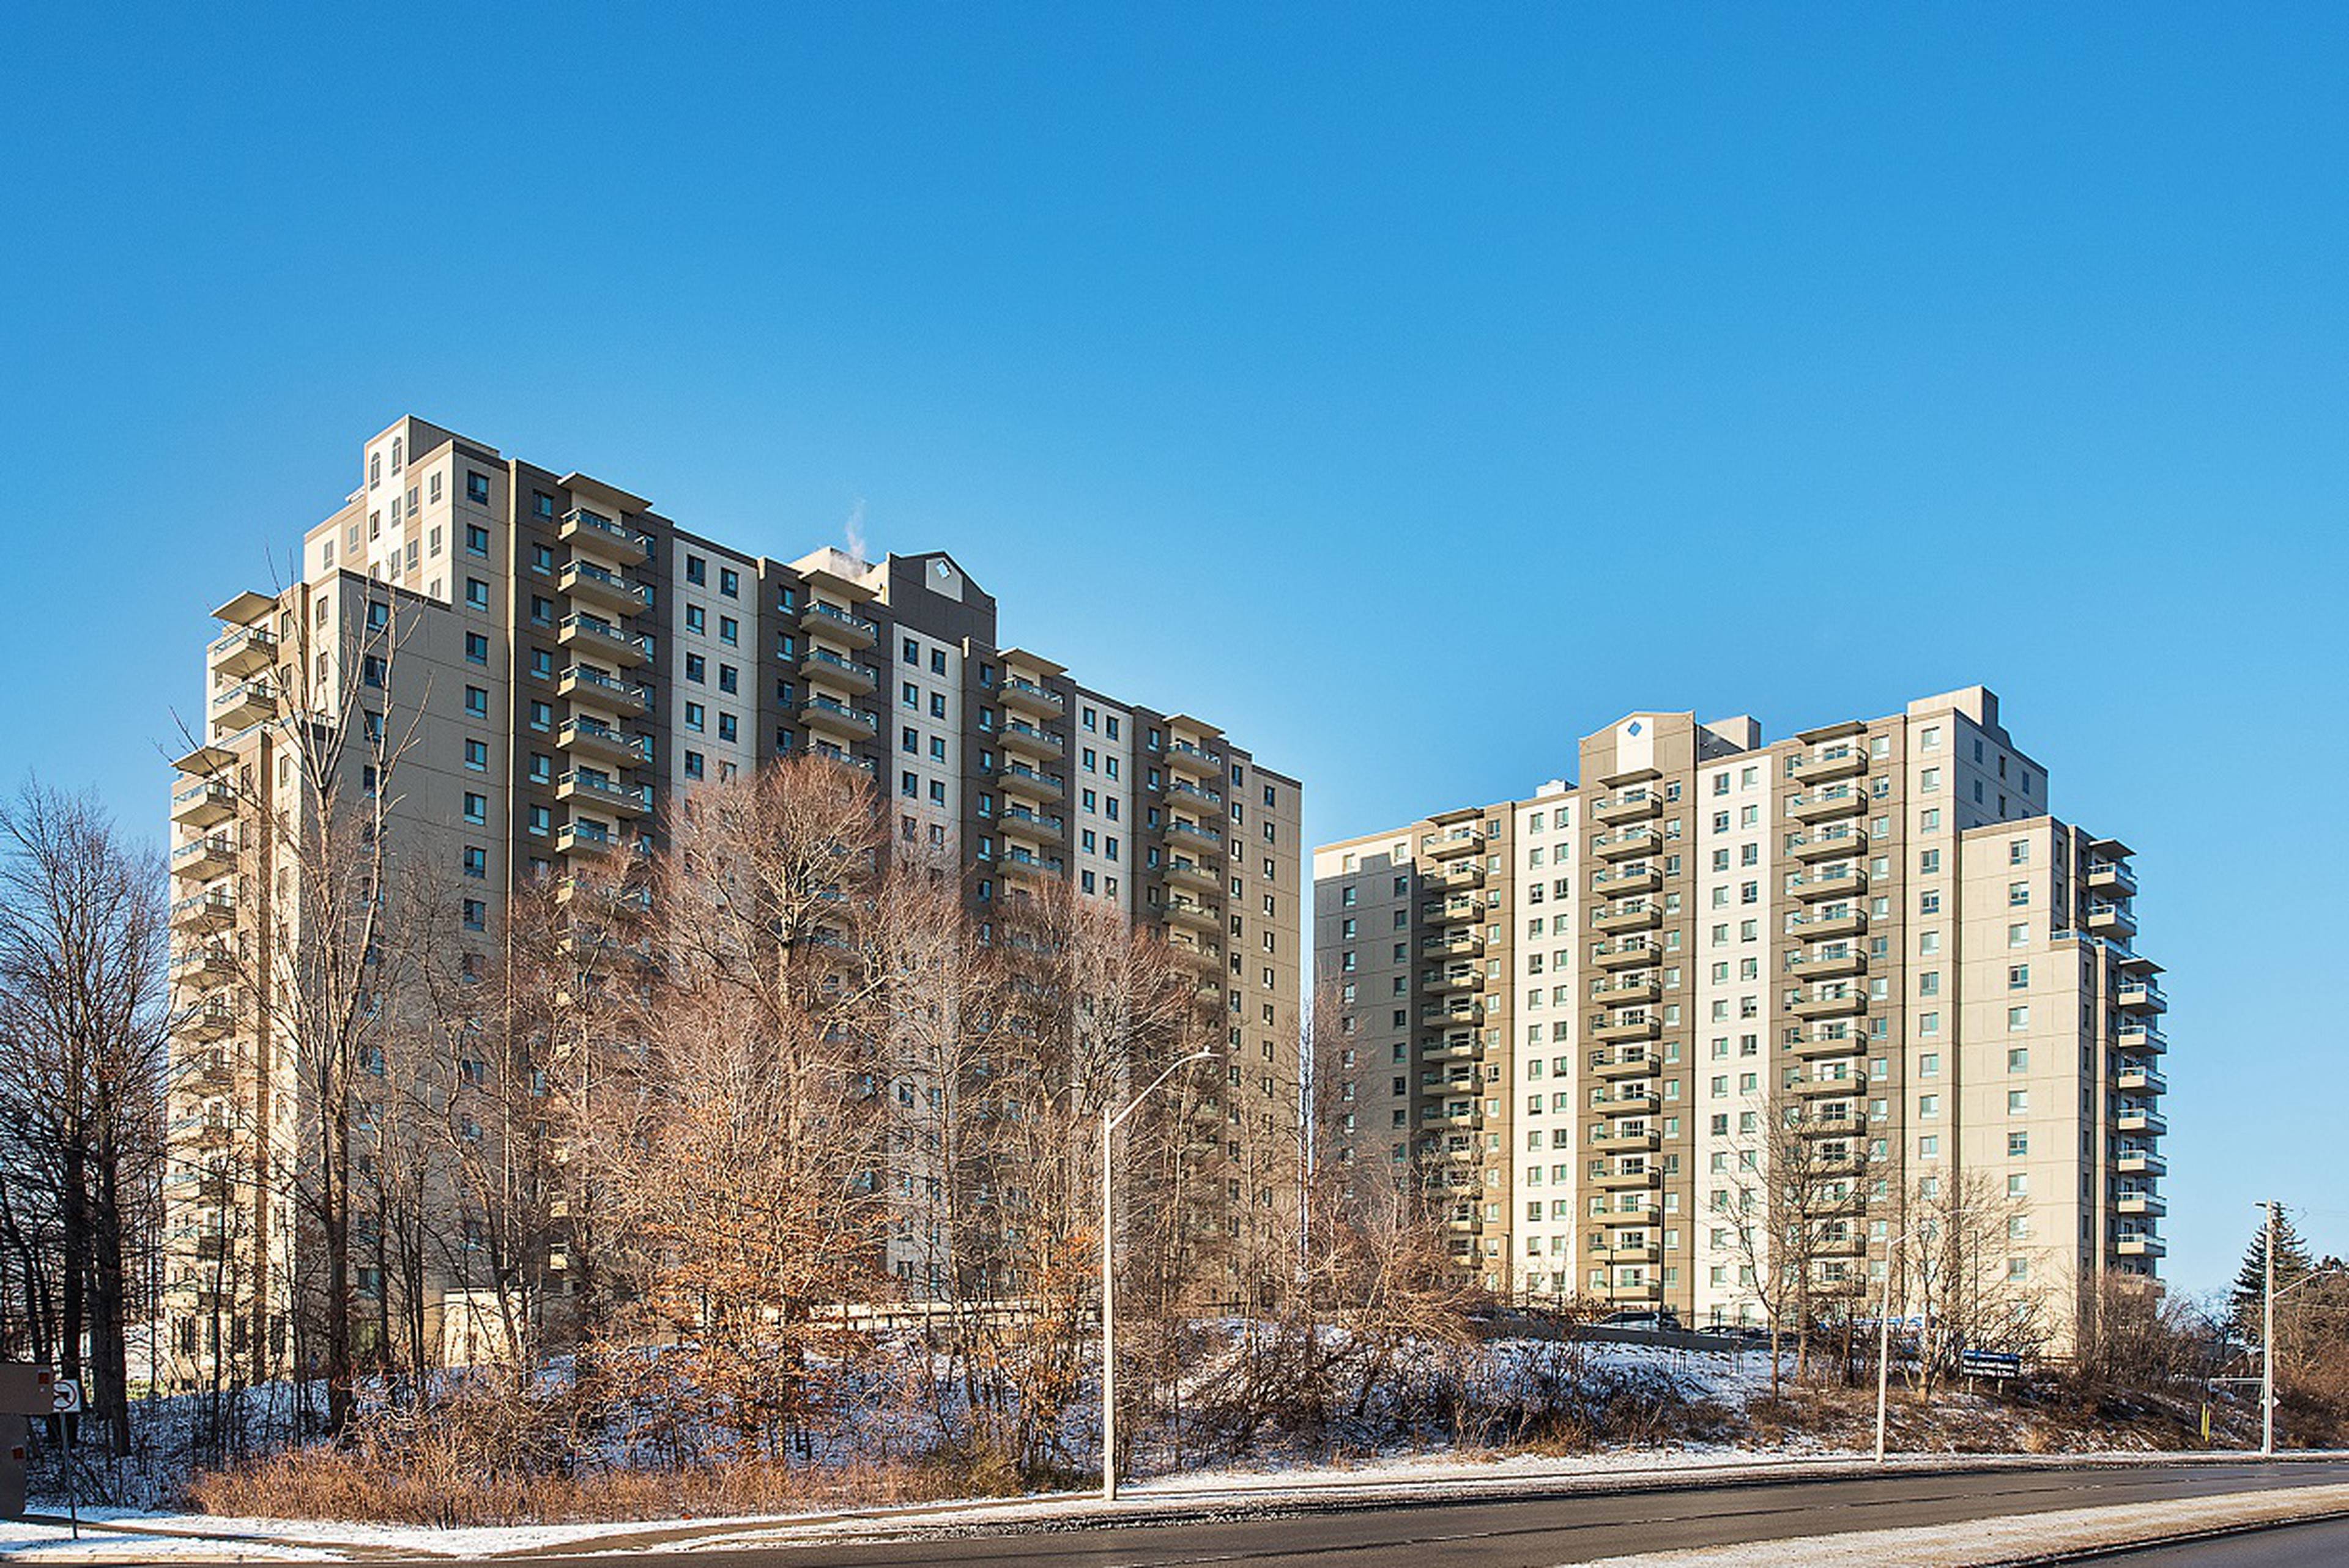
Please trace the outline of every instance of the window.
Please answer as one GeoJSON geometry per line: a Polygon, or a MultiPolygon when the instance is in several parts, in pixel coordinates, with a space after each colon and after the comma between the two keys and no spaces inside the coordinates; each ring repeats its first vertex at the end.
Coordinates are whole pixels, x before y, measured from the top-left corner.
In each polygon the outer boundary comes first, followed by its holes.
{"type": "Polygon", "coordinates": [[[2029,1136],[2027,1132],[2017,1131],[2007,1134],[2007,1152],[2010,1157],[2024,1157],[2028,1155],[2029,1142],[2029,1136]]]}
{"type": "Polygon", "coordinates": [[[1940,784],[1940,770],[1937,768],[1929,768],[1922,770],[1920,777],[1920,790],[1929,792],[1937,790],[1940,784]]]}
{"type": "Polygon", "coordinates": [[[689,730],[699,732],[706,728],[706,710],[703,704],[688,701],[685,706],[684,716],[685,727],[689,730]]]}
{"type": "Polygon", "coordinates": [[[723,643],[731,645],[739,645],[740,638],[740,622],[734,617],[721,616],[719,622],[719,640],[723,643]]]}
{"type": "Polygon", "coordinates": [[[481,825],[486,822],[487,801],[485,796],[478,792],[467,791],[463,797],[463,813],[466,822],[481,825]]]}
{"type": "Polygon", "coordinates": [[[2030,1064],[2028,1047],[2014,1047],[2007,1051],[2007,1070],[2010,1074],[2028,1072],[2030,1064]]]}
{"type": "Polygon", "coordinates": [[[2023,989],[2028,987],[2030,981],[2030,968],[2028,964],[2010,965],[2008,971],[2008,983],[2010,989],[2023,989]]]}
{"type": "Polygon", "coordinates": [[[489,552],[490,537],[488,528],[476,524],[467,524],[465,531],[465,541],[468,552],[478,557],[486,557],[489,552]]]}
{"type": "Polygon", "coordinates": [[[488,853],[486,849],[481,846],[466,846],[462,852],[462,866],[464,874],[469,878],[477,880],[485,879],[487,875],[488,853]]]}
{"type": "Polygon", "coordinates": [[[491,487],[488,476],[479,472],[469,472],[467,478],[467,499],[475,504],[487,505],[491,499],[491,487]]]}
{"type": "Polygon", "coordinates": [[[707,629],[706,610],[698,604],[688,604],[684,611],[685,630],[697,634],[705,634],[707,629]]]}
{"type": "Polygon", "coordinates": [[[707,684],[707,661],[703,655],[688,653],[685,659],[685,675],[688,681],[707,684]]]}
{"type": "Polygon", "coordinates": [[[2031,894],[2030,884],[2026,882],[2017,882],[2010,884],[2008,894],[2010,906],[2016,907],[2028,906],[2031,902],[2031,894]]]}
{"type": "Polygon", "coordinates": [[[2007,1028],[2011,1031],[2017,1031],[2028,1029],[2030,1021],[2030,1010],[2027,1005],[2009,1007],[2007,1015],[2007,1028]]]}
{"type": "Polygon", "coordinates": [[[688,553],[685,559],[685,573],[688,583],[698,585],[707,585],[707,558],[688,553]]]}
{"type": "Polygon", "coordinates": [[[466,603],[470,608],[486,611],[490,606],[489,584],[483,580],[476,578],[468,578],[466,587],[466,603]]]}
{"type": "Polygon", "coordinates": [[[486,929],[486,903],[482,900],[468,898],[461,901],[461,913],[463,927],[470,931],[479,932],[486,929]]]}
{"type": "Polygon", "coordinates": [[[2012,1115],[2027,1115],[2029,1109],[2028,1089],[2014,1089],[2008,1091],[2006,1098],[2007,1114],[2012,1115]]]}
{"type": "Polygon", "coordinates": [[[2010,864],[2017,866],[2029,864],[2030,860],[2030,844],[2027,839],[2019,838],[2009,841],[2010,864]]]}
{"type": "Polygon", "coordinates": [[[468,632],[465,637],[465,656],[470,663],[485,665],[489,661],[489,642],[485,634],[468,632]]]}
{"type": "Polygon", "coordinates": [[[489,715],[489,695],[485,688],[469,686],[465,689],[465,710],[470,717],[485,717],[489,715]]]}
{"type": "Polygon", "coordinates": [[[463,742],[464,764],[468,769],[475,771],[486,771],[488,765],[488,748],[486,743],[479,739],[469,738],[463,742]]]}
{"type": "Polygon", "coordinates": [[[740,581],[739,572],[733,569],[721,567],[719,573],[719,592],[722,596],[732,598],[739,597],[740,581]]]}

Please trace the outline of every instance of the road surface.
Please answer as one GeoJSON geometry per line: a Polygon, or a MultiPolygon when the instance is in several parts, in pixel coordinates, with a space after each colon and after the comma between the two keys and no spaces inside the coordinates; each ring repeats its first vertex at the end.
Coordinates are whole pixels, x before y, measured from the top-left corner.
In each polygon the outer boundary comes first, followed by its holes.
{"type": "Polygon", "coordinates": [[[2349,1520],[2276,1528],[2197,1542],[2118,1553],[2096,1560],[2111,1568],[2339,1568],[2349,1563],[2349,1520]]]}
{"type": "MultiPolygon", "coordinates": [[[[914,1538],[738,1548],[717,1559],[730,1568],[1182,1568],[1226,1563],[1252,1568],[1540,1568],[1640,1552],[1735,1544],[1862,1530],[1951,1526],[1987,1518],[2349,1481],[2349,1460],[1965,1472],[1956,1460],[1950,1470],[1854,1479],[1698,1484],[1682,1490],[1595,1495],[1528,1492],[1501,1500],[1424,1500],[1143,1526],[972,1531],[914,1538]]],[[[2121,1559],[2160,1568],[2235,1568],[2349,1563],[2342,1527],[2305,1527],[2179,1549],[2186,1554],[2121,1559]]],[[[668,1548],[657,1538],[604,1537],[596,1551],[628,1550],[634,1562],[708,1567],[712,1559],[668,1548]]],[[[550,1554],[529,1562],[607,1568],[612,1559],[550,1554]]]]}

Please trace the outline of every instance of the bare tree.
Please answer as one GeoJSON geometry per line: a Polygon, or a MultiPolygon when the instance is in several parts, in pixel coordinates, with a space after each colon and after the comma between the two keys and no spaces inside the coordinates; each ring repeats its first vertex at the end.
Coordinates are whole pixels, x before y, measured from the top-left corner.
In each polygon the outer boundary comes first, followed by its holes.
{"type": "Polygon", "coordinates": [[[2040,1251],[2028,1237],[2028,1201],[2009,1195],[1997,1178],[1983,1171],[1920,1176],[1909,1194],[1906,1234],[1891,1258],[1896,1302],[1907,1302],[1920,1320],[1913,1381],[1920,1402],[1928,1401],[1939,1381],[1959,1375],[1968,1351],[2027,1356],[2044,1347],[2051,1283],[2041,1275],[2040,1251]]]}
{"type": "Polygon", "coordinates": [[[156,1244],[153,1197],[160,1180],[169,1013],[162,866],[153,854],[128,846],[94,802],[30,783],[0,810],[0,1183],[46,1210],[53,1227],[48,1239],[27,1228],[35,1219],[12,1203],[0,1217],[0,1233],[17,1257],[26,1310],[67,1377],[92,1373],[90,1393],[114,1452],[129,1452],[128,1327],[132,1310],[146,1310],[144,1258],[156,1244]],[[55,1260],[44,1259],[46,1239],[55,1241],[55,1260]],[[40,1298],[53,1283],[55,1302],[40,1298]]]}
{"type": "Polygon", "coordinates": [[[1759,1135],[1744,1141],[1733,1151],[1738,1170],[1733,1185],[1718,1190],[1731,1205],[1725,1212],[1743,1277],[1768,1319],[1772,1339],[1772,1394],[1779,1395],[1782,1341],[1789,1325],[1796,1336],[1798,1377],[1808,1372],[1811,1340],[1824,1302],[1848,1303],[1852,1292],[1865,1286],[1865,1205],[1874,1166],[1864,1118],[1853,1113],[1826,1114],[1817,1099],[1788,1095],[1761,1119],[1759,1135]]]}

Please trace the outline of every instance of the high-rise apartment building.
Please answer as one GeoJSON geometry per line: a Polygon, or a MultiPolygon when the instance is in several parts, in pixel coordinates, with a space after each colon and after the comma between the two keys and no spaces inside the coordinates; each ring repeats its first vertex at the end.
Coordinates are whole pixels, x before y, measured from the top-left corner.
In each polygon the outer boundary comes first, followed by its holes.
{"type": "Polygon", "coordinates": [[[1433,1195],[1457,1255],[1492,1290],[1670,1307],[1692,1322],[1761,1322],[1750,1196],[1775,1154],[1827,1184],[1808,1269],[1819,1299],[1861,1295],[1880,1277],[1903,1204],[1971,1173],[2000,1199],[2007,1279],[2064,1293],[2106,1273],[2152,1276],[2162,1255],[2160,967],[2137,952],[2130,849],[2049,816],[2048,774],[2001,727],[1996,696],[1978,686],[1923,699],[1888,717],[1828,724],[1766,746],[1752,718],[1700,724],[1689,714],[1636,712],[1580,742],[1578,783],[1551,782],[1526,799],[1462,808],[1316,850],[1316,974],[1339,1021],[1343,1110],[1324,1149],[1363,1172],[1402,1173],[1433,1195]]]}
{"type": "Polygon", "coordinates": [[[573,856],[623,843],[657,846],[667,810],[690,790],[777,758],[813,752],[870,773],[899,840],[960,863],[970,897],[983,907],[1051,878],[1186,948],[1228,1013],[1232,1116],[1294,1118],[1302,925],[1299,783],[1265,767],[1210,720],[1105,695],[1042,654],[1000,644],[996,602],[944,552],[867,562],[833,548],[780,562],[687,531],[641,497],[585,474],[541,469],[420,420],[403,418],[363,444],[359,484],[303,539],[299,581],[277,593],[243,593],[215,612],[222,629],[207,649],[201,742],[181,759],[172,803],[175,978],[189,1020],[179,1034],[178,1169],[170,1196],[182,1351],[197,1353],[191,1292],[223,1246],[256,1253],[232,1315],[239,1335],[283,1336],[284,1303],[263,1299],[296,1229],[287,1199],[233,1181],[239,1139],[294,1137],[286,1054],[243,989],[273,970],[254,950],[285,934],[264,910],[294,872],[247,818],[285,783],[289,723],[400,727],[398,813],[463,899],[463,925],[488,943],[503,901],[527,878],[561,875],[573,856]]]}

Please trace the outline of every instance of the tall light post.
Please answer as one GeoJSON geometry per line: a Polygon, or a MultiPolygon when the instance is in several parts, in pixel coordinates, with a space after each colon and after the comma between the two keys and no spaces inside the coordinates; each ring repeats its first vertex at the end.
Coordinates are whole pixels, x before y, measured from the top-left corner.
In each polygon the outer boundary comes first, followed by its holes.
{"type": "Polygon", "coordinates": [[[1930,1231],[1930,1221],[1905,1231],[1887,1243],[1885,1284],[1879,1299],[1879,1345],[1874,1461],[1880,1466],[1886,1463],[1889,1392],[1889,1297],[1894,1269],[1896,1249],[1921,1230],[1930,1231]]]}
{"type": "Polygon", "coordinates": [[[2262,1435],[2261,1451],[2262,1459],[2274,1457],[2274,1414],[2277,1404],[2274,1384],[2273,1347],[2275,1303],[2280,1297],[2317,1280],[2333,1275],[2338,1270],[2319,1267],[2279,1291],[2276,1287],[2276,1250],[2281,1224],[2279,1202],[2266,1201],[2261,1205],[2267,1212],[2267,1220],[2262,1295],[2261,1387],[2262,1435]]]}
{"type": "Polygon", "coordinates": [[[1173,1062],[1112,1117],[1106,1103],[1102,1107],[1101,1140],[1101,1351],[1102,1401],[1102,1496],[1112,1502],[1117,1498],[1116,1453],[1116,1396],[1114,1346],[1114,1295],[1112,1275],[1114,1209],[1112,1151],[1112,1136],[1118,1127],[1154,1093],[1185,1066],[1216,1057],[1218,1052],[1207,1048],[1173,1062]]]}

